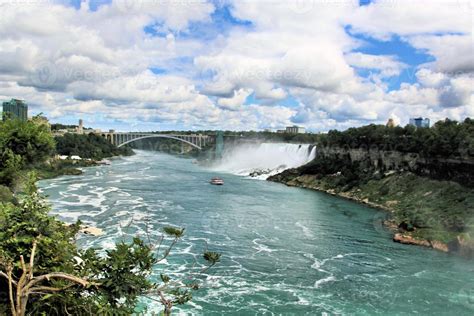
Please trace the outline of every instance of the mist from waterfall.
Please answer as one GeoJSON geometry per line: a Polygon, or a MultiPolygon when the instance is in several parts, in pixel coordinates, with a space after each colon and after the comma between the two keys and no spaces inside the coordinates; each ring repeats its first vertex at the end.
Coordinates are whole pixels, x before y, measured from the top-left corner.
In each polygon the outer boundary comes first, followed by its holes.
{"type": "Polygon", "coordinates": [[[259,179],[265,179],[271,175],[276,174],[286,169],[298,167],[307,163],[314,159],[316,154],[316,147],[308,144],[269,143],[262,143],[258,144],[240,144],[224,150],[222,159],[214,165],[212,169],[218,171],[231,173],[244,176],[249,176],[259,179]]]}

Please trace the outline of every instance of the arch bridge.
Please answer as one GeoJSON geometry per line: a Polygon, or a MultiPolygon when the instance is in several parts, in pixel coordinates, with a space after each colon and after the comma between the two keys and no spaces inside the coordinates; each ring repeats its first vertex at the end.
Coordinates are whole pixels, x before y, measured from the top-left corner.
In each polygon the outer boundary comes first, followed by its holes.
{"type": "Polygon", "coordinates": [[[164,134],[150,133],[128,132],[112,132],[102,133],[100,135],[117,147],[121,147],[128,144],[138,140],[154,138],[163,138],[176,140],[189,145],[200,150],[209,143],[213,141],[213,137],[208,135],[196,134],[191,134],[187,135],[183,134],[164,134]]]}

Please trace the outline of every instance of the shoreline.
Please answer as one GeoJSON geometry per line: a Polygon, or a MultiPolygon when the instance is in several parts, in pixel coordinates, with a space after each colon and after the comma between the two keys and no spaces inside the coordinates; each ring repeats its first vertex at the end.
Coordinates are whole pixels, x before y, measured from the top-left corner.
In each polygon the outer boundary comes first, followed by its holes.
{"type": "MultiPolygon", "coordinates": [[[[382,221],[382,225],[390,232],[392,233],[392,241],[395,242],[407,245],[415,245],[433,249],[441,252],[468,257],[473,257],[472,251],[462,238],[458,237],[455,242],[450,242],[448,243],[437,240],[422,239],[413,237],[410,232],[400,228],[396,221],[390,219],[382,221]]],[[[267,178],[267,181],[269,181],[283,184],[290,187],[296,187],[315,191],[330,195],[335,197],[340,198],[373,208],[374,210],[388,212],[392,217],[397,210],[388,206],[379,204],[371,201],[368,198],[362,199],[347,192],[337,192],[333,189],[325,189],[315,185],[311,185],[312,175],[301,175],[289,180],[284,180],[274,177],[267,178]]]]}
{"type": "MultiPolygon", "coordinates": [[[[60,166],[59,169],[53,171],[52,173],[51,170],[39,169],[35,169],[39,176],[36,182],[37,184],[39,181],[55,179],[64,176],[80,176],[84,174],[82,168],[86,168],[110,165],[113,159],[118,158],[123,156],[121,155],[119,156],[114,156],[102,159],[102,160],[85,159],[77,160],[54,160],[54,164],[59,162],[60,166]]],[[[105,234],[103,229],[93,226],[85,225],[81,223],[77,232],[82,234],[96,237],[101,236],[105,234]]],[[[77,224],[70,222],[66,222],[57,218],[55,218],[68,227],[77,224]]]]}

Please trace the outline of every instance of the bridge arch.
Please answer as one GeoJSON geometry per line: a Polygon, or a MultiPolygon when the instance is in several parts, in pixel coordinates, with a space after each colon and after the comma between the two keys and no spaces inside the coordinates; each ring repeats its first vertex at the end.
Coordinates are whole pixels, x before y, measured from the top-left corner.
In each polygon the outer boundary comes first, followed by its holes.
{"type": "Polygon", "coordinates": [[[133,142],[139,140],[151,138],[165,138],[170,139],[177,140],[190,145],[195,148],[199,149],[199,150],[203,149],[201,147],[193,143],[175,136],[160,134],[155,134],[157,135],[152,135],[140,136],[136,138],[126,141],[122,143],[117,146],[119,148],[125,145],[133,142]]]}

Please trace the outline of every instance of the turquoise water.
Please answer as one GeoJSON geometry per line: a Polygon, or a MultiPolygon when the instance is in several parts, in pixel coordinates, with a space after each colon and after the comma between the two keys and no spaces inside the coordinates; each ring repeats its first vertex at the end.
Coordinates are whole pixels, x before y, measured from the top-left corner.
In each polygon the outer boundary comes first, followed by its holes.
{"type": "MultiPolygon", "coordinates": [[[[197,276],[205,286],[195,293],[192,303],[178,308],[174,311],[192,314],[270,315],[274,314],[325,315],[474,315],[474,264],[463,259],[422,248],[397,244],[391,241],[391,235],[378,225],[379,212],[361,205],[320,193],[223,173],[217,174],[225,179],[225,186],[211,186],[207,181],[217,173],[194,164],[191,160],[141,150],[136,156],[117,159],[110,165],[85,169],[84,176],[69,176],[40,182],[40,186],[53,205],[53,213],[70,222],[80,219],[86,223],[103,229],[107,234],[98,237],[82,236],[78,240],[82,247],[112,248],[115,241],[137,234],[144,237],[147,229],[152,239],[160,235],[159,228],[166,224],[186,227],[186,234],[166,262],[156,267],[155,276],[165,269],[175,277],[185,276],[187,271],[196,271],[200,268],[195,262],[202,263],[201,254],[206,249],[222,252],[222,262],[206,274],[197,276]]],[[[160,311],[161,307],[152,301],[144,299],[150,313],[160,311]]]]}

